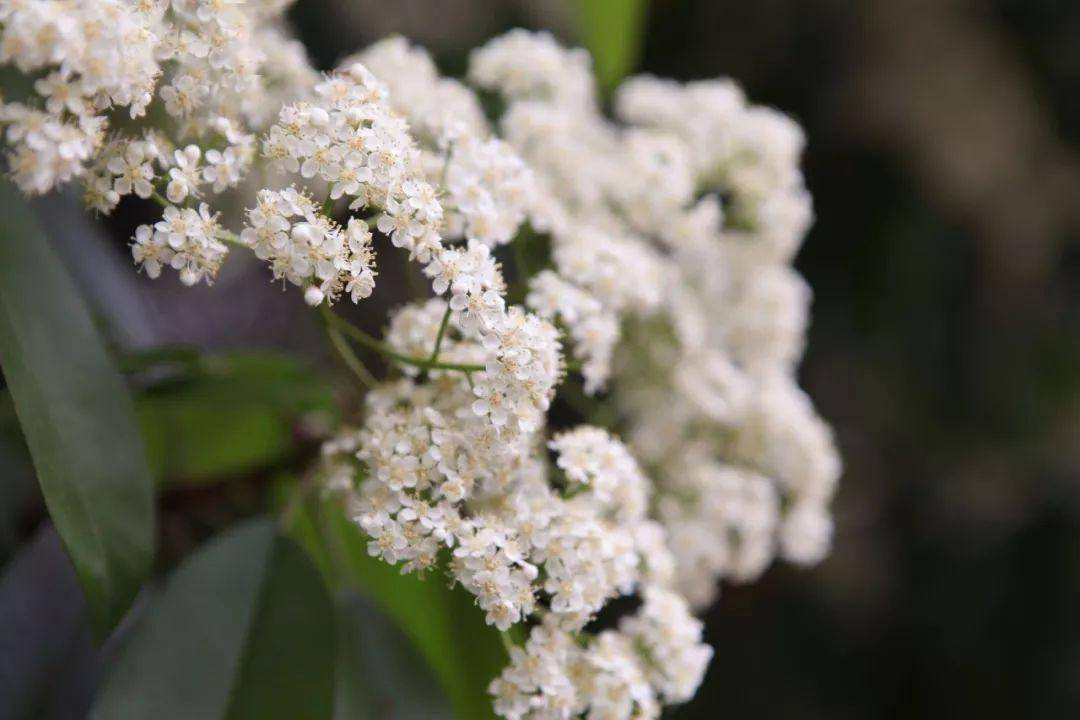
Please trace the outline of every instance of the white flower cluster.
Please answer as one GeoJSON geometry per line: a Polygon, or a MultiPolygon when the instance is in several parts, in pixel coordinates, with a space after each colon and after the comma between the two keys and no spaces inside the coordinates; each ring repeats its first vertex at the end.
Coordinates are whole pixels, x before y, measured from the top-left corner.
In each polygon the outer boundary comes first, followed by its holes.
{"type": "Polygon", "coordinates": [[[375,44],[356,57],[388,85],[391,102],[396,110],[407,117],[421,143],[424,164],[429,170],[429,178],[443,188],[442,202],[447,214],[443,234],[447,238],[465,238],[493,246],[509,243],[526,219],[535,192],[532,172],[508,145],[492,135],[478,99],[471,89],[455,80],[440,77],[430,57],[421,49],[409,46],[404,38],[392,37],[375,44]]]}
{"type": "Polygon", "coordinates": [[[676,593],[652,585],[643,590],[643,604],[637,613],[621,620],[618,630],[606,630],[579,643],[548,622],[534,627],[525,646],[512,650],[511,663],[491,685],[497,713],[512,720],[524,718],[659,718],[661,705],[685,702],[693,696],[712,654],[712,649],[699,643],[701,623],[690,615],[684,602],[676,593]]]}
{"type": "Polygon", "coordinates": [[[469,83],[441,77],[429,55],[398,37],[379,42],[320,77],[280,27],[286,1],[170,0],[0,0],[0,59],[35,77],[33,96],[0,104],[12,175],[25,191],[36,194],[81,177],[88,206],[106,214],[131,194],[163,205],[161,220],[136,228],[130,249],[136,262],[151,278],[172,267],[185,285],[214,281],[231,245],[248,249],[313,306],[365,299],[375,291],[375,234],[408,254],[431,284],[432,294],[393,310],[384,338],[352,337],[386,358],[390,377],[367,392],[363,425],[324,446],[326,485],[347,496],[351,515],[370,538],[369,553],[410,572],[446,572],[473,595],[489,623],[502,631],[527,622],[530,637],[490,688],[497,713],[507,718],[651,718],[692,696],[712,654],[691,611],[714,600],[720,580],[751,581],[779,555],[796,563],[814,563],[827,552],[832,534],[829,506],[841,469],[831,432],[794,380],[808,321],[809,289],[790,265],[813,214],[798,166],[803,140],[797,124],[776,112],[751,105],[728,80],[679,84],[642,76],[626,82],[616,96],[616,120],[602,115],[587,53],[560,47],[550,35],[513,31],[473,52],[467,77],[472,86],[501,95],[502,114],[493,126],[469,83]],[[566,404],[591,422],[566,429],[549,420],[549,411],[562,382],[582,384],[566,404]],[[210,198],[231,191],[246,209],[237,234],[228,230],[210,198]],[[631,594],[641,599],[639,610],[619,619],[601,613],[611,600],[631,594]],[[531,260],[504,247],[522,237],[534,238],[531,260]],[[626,442],[595,424],[612,417],[626,442]],[[500,262],[514,263],[509,289],[500,262]]]}
{"type": "Polygon", "coordinates": [[[170,205],[165,208],[162,219],[152,226],[142,225],[137,228],[132,248],[134,258],[152,279],[158,277],[163,266],[168,266],[178,271],[180,279],[185,285],[193,285],[207,277],[214,277],[227,252],[226,246],[217,239],[220,228],[216,216],[211,215],[208,207],[204,202],[197,210],[190,208],[180,209],[170,205]]]}
{"type": "Polygon", "coordinates": [[[557,467],[563,472],[570,483],[586,486],[595,497],[597,502],[612,507],[617,518],[639,518],[645,514],[649,488],[649,484],[626,447],[601,428],[583,426],[572,431],[556,435],[548,446],[558,454],[557,467]]]}
{"type": "Polygon", "coordinates": [[[470,201],[458,206],[469,242],[459,247],[443,243],[442,230],[450,225],[432,179],[425,174],[425,154],[434,151],[421,148],[389,101],[389,91],[362,63],[351,61],[315,87],[312,99],[285,106],[263,142],[264,153],[300,190],[263,189],[259,198],[289,198],[293,208],[268,213],[261,206],[249,212],[249,224],[240,237],[263,248],[261,255],[274,262],[275,275],[307,287],[305,296],[312,304],[334,300],[343,281],[355,301],[371,293],[371,262],[365,226],[351,224],[340,239],[326,215],[340,198],[348,198],[348,210],[369,213],[379,231],[421,264],[436,294],[449,296],[448,307],[461,331],[484,348],[484,371],[476,373],[471,409],[511,435],[540,427],[562,371],[561,345],[556,328],[536,315],[506,304],[504,279],[488,246],[515,232],[525,213],[513,209],[525,191],[517,185],[525,169],[520,160],[485,154],[493,141],[480,141],[471,160],[456,159],[458,151],[473,141],[463,132],[450,144],[443,162],[447,184],[460,175],[470,175],[459,193],[470,201]],[[321,219],[310,198],[294,204],[320,187],[328,192],[321,219]],[[504,208],[487,220],[488,208],[504,197],[511,197],[509,219],[504,208]],[[304,220],[286,229],[293,215],[304,220]],[[329,258],[324,238],[330,239],[329,258]]]}
{"type": "Polygon", "coordinates": [[[750,105],[731,81],[702,81],[685,85],[648,77],[631,78],[615,95],[619,125],[603,118],[592,99],[590,70],[579,53],[560,49],[548,35],[515,32],[474,52],[469,77],[484,88],[501,92],[507,106],[500,123],[503,136],[534,170],[537,189],[532,222],[550,234],[555,271],[534,275],[527,304],[566,328],[590,394],[605,388],[620,410],[633,452],[655,473],[657,517],[666,525],[676,564],[676,586],[699,607],[714,599],[719,577],[743,582],[759,575],[777,552],[800,564],[818,561],[827,551],[831,534],[829,504],[841,469],[830,431],[796,385],[795,370],[803,348],[811,293],[789,264],[811,222],[812,210],[798,165],[804,138],[795,122],[773,110],[750,105]]]}
{"type": "Polygon", "coordinates": [[[552,617],[565,630],[579,630],[610,598],[633,591],[649,566],[664,567],[666,551],[646,513],[649,484],[624,446],[603,430],[585,425],[550,442],[566,478],[558,489],[549,481],[537,433],[507,434],[473,411],[473,392],[460,376],[445,375],[424,385],[408,380],[384,386],[368,395],[367,421],[354,442],[357,457],[370,473],[355,501],[355,519],[372,538],[368,551],[407,570],[425,570],[435,565],[441,551],[450,554],[453,577],[476,596],[490,623],[503,630],[536,612],[538,599],[543,598],[552,617]]]}
{"type": "Polygon", "coordinates": [[[171,184],[170,202],[178,203],[206,182],[217,192],[235,185],[252,159],[252,133],[297,87],[310,82],[313,74],[299,45],[282,35],[277,20],[288,2],[232,3],[209,0],[174,0],[165,3],[142,0],[4,0],[0,5],[0,23],[3,27],[0,60],[37,77],[31,98],[3,103],[0,116],[11,149],[8,161],[15,182],[26,192],[42,193],[78,177],[84,177],[92,206],[106,213],[131,190],[146,198],[148,183],[171,184]],[[170,148],[157,147],[158,155],[128,148],[143,142],[143,138],[118,135],[106,145],[111,110],[123,108],[132,119],[144,116],[157,100],[172,120],[169,137],[176,144],[187,138],[200,152],[174,161],[170,148]],[[200,156],[209,164],[199,169],[200,156]],[[181,174],[179,185],[169,178],[181,174]]]}
{"type": "Polygon", "coordinates": [[[490,41],[482,48],[474,52],[470,60],[469,77],[479,87],[499,89],[508,99],[536,98],[565,104],[595,108],[596,96],[591,57],[584,49],[563,49],[550,35],[532,33],[518,28],[490,41]]]}
{"type": "Polygon", "coordinates": [[[611,373],[610,359],[620,336],[621,318],[629,314],[649,315],[660,309],[666,287],[677,281],[669,262],[645,233],[618,210],[632,206],[639,215],[646,208],[677,208],[693,188],[669,169],[687,166],[685,148],[665,136],[651,137],[646,130],[621,130],[601,117],[594,96],[594,83],[587,54],[561,49],[549,35],[516,31],[473,52],[469,77],[482,87],[503,93],[507,108],[500,124],[503,136],[534,171],[536,188],[532,205],[532,224],[550,234],[557,275],[596,303],[578,294],[557,306],[549,302],[554,280],[543,274],[534,278],[529,304],[538,311],[555,315],[574,342],[574,351],[586,370],[587,392],[594,393],[604,388],[611,373]]]}
{"type": "MultiPolygon", "coordinates": [[[[394,36],[375,43],[362,52],[343,61],[342,66],[360,61],[374,74],[387,84],[395,109],[410,119],[413,134],[423,146],[443,151],[451,142],[464,137],[483,138],[490,134],[488,123],[476,95],[466,86],[454,79],[441,77],[435,64],[424,49],[410,45],[405,38],[394,36]]],[[[436,157],[432,165],[439,172],[440,165],[436,157]]]]}
{"type": "Polygon", "coordinates": [[[354,303],[371,295],[374,289],[374,254],[371,248],[372,235],[365,221],[351,217],[344,228],[322,214],[309,196],[290,187],[280,192],[268,189],[259,192],[256,207],[248,211],[248,225],[240,234],[240,241],[251,247],[258,258],[269,262],[275,279],[284,279],[305,289],[305,301],[312,306],[320,305],[324,299],[334,299],[343,292],[348,293],[354,303]]]}
{"type": "Polygon", "coordinates": [[[356,63],[315,85],[312,99],[284,106],[262,142],[263,155],[294,184],[283,189],[265,188],[259,192],[257,207],[248,210],[248,222],[239,239],[255,249],[259,258],[270,261],[275,279],[284,279],[305,289],[305,299],[312,305],[335,301],[344,289],[355,303],[371,294],[374,288],[374,259],[368,222],[352,216],[343,230],[330,218],[336,201],[346,197],[350,210],[368,209],[379,230],[387,234],[395,246],[404,248],[420,261],[429,261],[441,247],[439,232],[443,214],[433,186],[424,180],[418,166],[419,152],[404,122],[386,103],[386,89],[364,66],[356,63]],[[310,194],[318,189],[327,199],[320,207],[310,194]]]}
{"type": "Polygon", "coordinates": [[[679,567],[679,589],[694,606],[706,606],[716,594],[716,577],[725,577],[741,582],[757,578],[772,560],[779,509],[779,496],[774,484],[764,476],[742,468],[711,460],[706,453],[698,451],[674,464],[665,484],[665,492],[657,503],[657,514],[667,530],[669,545],[679,567]]]}
{"type": "Polygon", "coordinates": [[[526,218],[527,204],[531,198],[532,186],[531,172],[516,154],[501,140],[463,137],[451,145],[446,161],[443,184],[446,192],[444,202],[452,211],[448,235],[474,239],[491,246],[505,244],[511,241],[526,218]]]}
{"type": "MultiPolygon", "coordinates": [[[[424,572],[443,565],[476,598],[489,623],[502,631],[533,616],[540,621],[526,646],[513,650],[513,663],[491,684],[498,712],[505,717],[573,717],[585,711],[592,717],[659,717],[661,704],[687,701],[699,683],[712,651],[700,643],[701,627],[680,595],[669,589],[674,565],[660,525],[647,516],[651,485],[625,446],[603,429],[585,425],[557,435],[549,442],[558,472],[547,469],[541,432],[507,434],[472,411],[470,385],[459,375],[445,373],[422,383],[405,379],[370,392],[364,428],[328,447],[329,475],[338,487],[347,487],[351,463],[359,460],[366,474],[352,502],[352,515],[370,537],[369,552],[408,571],[424,572]],[[584,627],[611,598],[640,591],[645,602],[638,614],[599,634],[582,633],[584,627]]],[[[402,351],[409,345],[410,326],[429,336],[441,305],[437,302],[395,318],[389,336],[402,351]]],[[[451,344],[462,352],[472,342],[460,335],[451,344]]]]}
{"type": "Polygon", "coordinates": [[[619,336],[619,327],[617,315],[608,309],[594,296],[581,290],[551,270],[545,270],[532,277],[526,303],[542,317],[549,320],[560,319],[568,329],[573,345],[574,354],[582,360],[582,372],[586,392],[591,395],[602,388],[610,374],[613,351],[619,336]]]}
{"type": "Polygon", "coordinates": [[[623,120],[671,134],[693,149],[690,161],[696,186],[721,188],[733,194],[728,211],[735,228],[742,230],[754,241],[747,250],[764,262],[788,262],[797,250],[812,219],[810,198],[803,185],[799,162],[804,143],[802,131],[792,119],[768,108],[748,105],[740,88],[731,81],[699,81],[683,85],[646,76],[630,79],[620,88],[616,101],[618,114],[623,120]]]}
{"type": "Polygon", "coordinates": [[[120,0],[102,2],[8,0],[0,5],[0,21],[5,29],[0,48],[0,62],[14,64],[22,73],[40,75],[33,85],[41,106],[14,102],[3,104],[0,121],[7,125],[7,139],[12,148],[9,163],[15,182],[26,192],[42,193],[81,174],[104,139],[106,122],[103,113],[112,106],[127,106],[132,117],[144,115],[160,70],[155,52],[157,43],[154,12],[120,0]]]}

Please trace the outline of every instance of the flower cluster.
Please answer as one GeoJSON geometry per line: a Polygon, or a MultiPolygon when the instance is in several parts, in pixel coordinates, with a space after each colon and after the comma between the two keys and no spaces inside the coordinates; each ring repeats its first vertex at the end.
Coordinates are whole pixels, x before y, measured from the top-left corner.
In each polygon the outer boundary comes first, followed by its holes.
{"type": "Polygon", "coordinates": [[[42,193],[78,177],[85,178],[91,206],[106,213],[129,191],[129,181],[138,180],[137,193],[146,198],[146,183],[170,183],[173,172],[185,177],[173,187],[172,197],[198,195],[198,186],[208,182],[216,192],[235,185],[252,159],[252,133],[287,98],[314,76],[301,47],[283,35],[277,21],[288,2],[226,3],[203,0],[176,0],[166,3],[125,0],[12,0],[0,4],[0,22],[3,26],[0,60],[36,77],[33,95],[23,101],[3,102],[0,115],[11,150],[8,161],[15,181],[25,192],[42,193]],[[116,109],[133,118],[144,117],[158,103],[171,120],[168,136],[176,145],[186,140],[196,144],[209,167],[198,168],[198,155],[174,163],[168,148],[160,147],[161,156],[143,155],[127,146],[144,140],[121,133],[107,136],[116,109]]]}
{"type": "Polygon", "coordinates": [[[392,37],[377,43],[355,57],[387,84],[393,108],[407,118],[420,143],[423,160],[432,181],[440,185],[444,193],[441,199],[446,213],[443,237],[477,240],[491,246],[509,243],[527,218],[535,192],[532,171],[505,142],[493,136],[478,99],[471,89],[456,80],[440,77],[434,63],[422,49],[412,47],[401,37],[392,37]]]}
{"type": "Polygon", "coordinates": [[[172,267],[185,285],[214,280],[231,247],[246,249],[326,316],[336,347],[368,386],[361,425],[325,444],[321,473],[369,539],[369,553],[410,573],[444,573],[474,596],[488,623],[501,630],[524,624],[529,637],[489,689],[503,718],[658,718],[664,706],[692,698],[712,653],[692,612],[714,600],[721,580],[748,581],[763,573],[776,556],[806,564],[824,557],[831,539],[830,502],[841,470],[832,435],[794,379],[805,340],[810,291],[790,265],[813,216],[798,165],[803,139],[795,122],[772,110],[751,105],[730,80],[680,84],[644,76],[627,81],[615,96],[615,119],[602,114],[587,52],[562,48],[549,34],[514,31],[472,52],[465,81],[442,77],[428,54],[398,37],[381,41],[320,76],[279,22],[287,1],[0,0],[0,59],[35,77],[31,96],[0,104],[11,173],[24,192],[41,193],[79,177],[89,208],[108,214],[127,196],[157,201],[163,215],[133,232],[132,258],[150,278],[172,267]],[[430,283],[430,292],[391,311],[382,340],[350,326],[348,337],[386,359],[387,377],[375,381],[338,330],[348,324],[328,307],[347,296],[355,304],[375,291],[376,237],[401,250],[430,283]],[[637,596],[639,609],[617,618],[601,612],[620,596],[637,596]],[[475,88],[500,96],[501,115],[489,122],[475,88]],[[227,192],[244,212],[239,219],[213,209],[214,198],[227,192]],[[505,247],[528,236],[534,261],[505,247]]]}
{"type": "Polygon", "coordinates": [[[685,604],[677,594],[654,585],[643,589],[643,605],[637,613],[621,620],[618,630],[607,630],[587,639],[583,646],[548,623],[534,627],[525,646],[512,650],[511,663],[491,685],[497,713],[512,720],[523,718],[569,718],[583,715],[589,718],[659,718],[661,704],[681,703],[692,698],[712,654],[711,648],[698,643],[702,624],[688,613],[685,604]]]}
{"type": "Polygon", "coordinates": [[[132,248],[133,255],[151,278],[158,277],[162,267],[167,265],[178,271],[180,280],[186,285],[193,285],[205,278],[215,275],[227,252],[227,247],[216,238],[220,228],[216,216],[211,215],[208,207],[204,202],[198,209],[186,208],[182,210],[170,205],[166,207],[162,219],[153,225],[142,225],[137,228],[132,248]]]}
{"type": "Polygon", "coordinates": [[[267,188],[259,192],[256,207],[248,211],[248,225],[240,235],[240,242],[252,248],[259,259],[269,262],[275,279],[285,279],[295,285],[305,288],[305,302],[314,306],[321,304],[324,299],[335,299],[343,292],[348,293],[354,303],[371,295],[374,289],[374,254],[371,248],[372,235],[366,222],[352,217],[344,228],[322,214],[309,196],[290,187],[279,192],[267,188]]]}
{"type": "Polygon", "coordinates": [[[502,134],[537,175],[532,223],[549,231],[555,269],[533,277],[527,304],[564,326],[581,361],[587,393],[606,388],[622,419],[632,452],[651,469],[658,517],[667,529],[676,563],[676,586],[699,607],[714,599],[718,578],[749,580],[761,572],[776,553],[798,563],[816,562],[827,552],[832,528],[828,508],[841,468],[831,435],[797,385],[794,372],[803,349],[810,292],[790,264],[813,215],[798,165],[803,142],[799,126],[777,111],[751,105],[731,81],[701,81],[685,85],[649,77],[632,78],[616,92],[618,124],[602,117],[593,99],[579,100],[592,81],[579,53],[561,50],[548,35],[517,32],[475,51],[469,77],[484,88],[501,92],[507,108],[500,121],[502,134]]]}
{"type": "Polygon", "coordinates": [[[559,455],[556,464],[571,485],[578,484],[587,487],[598,503],[612,508],[615,517],[628,519],[639,518],[644,515],[648,498],[649,484],[626,447],[602,428],[584,426],[556,435],[549,443],[549,447],[559,455]]]}
{"type": "Polygon", "coordinates": [[[442,77],[433,61],[424,49],[410,45],[405,38],[394,36],[375,43],[362,52],[343,61],[342,66],[359,61],[387,85],[395,109],[409,119],[414,137],[432,152],[432,166],[437,172],[441,171],[438,154],[459,138],[484,138],[491,133],[482,107],[476,96],[467,86],[452,78],[442,77]]]}
{"type": "Polygon", "coordinates": [[[572,340],[574,354],[583,361],[582,372],[586,393],[593,394],[601,389],[610,375],[613,351],[619,337],[619,324],[615,313],[609,310],[594,296],[581,290],[551,270],[543,270],[530,280],[530,290],[525,302],[542,317],[549,320],[557,319],[565,325],[572,340]]]}
{"type": "Polygon", "coordinates": [[[550,35],[532,33],[518,29],[492,40],[471,54],[469,72],[470,78],[477,86],[497,90],[509,99],[536,98],[555,101],[567,105],[579,105],[592,109],[596,104],[595,83],[592,72],[592,61],[587,52],[581,49],[564,49],[550,35]]]}
{"type": "Polygon", "coordinates": [[[667,530],[669,546],[679,565],[678,586],[681,593],[696,607],[711,603],[716,591],[716,578],[725,576],[740,582],[753,580],[763,572],[772,558],[780,510],[778,491],[766,477],[745,469],[711,459],[701,451],[680,461],[681,467],[672,471],[665,485],[666,491],[657,504],[657,514],[667,530]]]}
{"type": "Polygon", "coordinates": [[[405,569],[422,571],[435,566],[441,553],[448,554],[453,578],[476,596],[490,623],[504,630],[534,613],[541,598],[560,628],[577,631],[612,597],[634,591],[647,566],[663,566],[666,552],[646,514],[648,482],[624,446],[600,428],[582,426],[550,442],[566,478],[559,488],[550,482],[534,433],[506,434],[473,411],[470,388],[461,378],[445,375],[429,384],[404,381],[384,386],[368,395],[368,421],[355,437],[356,456],[370,473],[355,501],[354,517],[371,537],[369,552],[405,569]]]}
{"type": "Polygon", "coordinates": [[[446,162],[443,184],[446,192],[445,203],[453,210],[448,230],[450,235],[475,239],[491,246],[505,244],[511,241],[525,220],[532,189],[532,175],[521,159],[500,139],[461,138],[451,146],[446,162]]]}

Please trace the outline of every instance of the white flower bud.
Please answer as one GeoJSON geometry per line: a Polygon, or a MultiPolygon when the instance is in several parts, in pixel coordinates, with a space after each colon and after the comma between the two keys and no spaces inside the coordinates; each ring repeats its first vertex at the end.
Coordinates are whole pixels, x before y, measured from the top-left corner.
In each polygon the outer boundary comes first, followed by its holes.
{"type": "Polygon", "coordinates": [[[318,307],[323,301],[325,296],[322,290],[314,286],[309,286],[304,292],[304,299],[306,304],[312,307],[318,307]]]}

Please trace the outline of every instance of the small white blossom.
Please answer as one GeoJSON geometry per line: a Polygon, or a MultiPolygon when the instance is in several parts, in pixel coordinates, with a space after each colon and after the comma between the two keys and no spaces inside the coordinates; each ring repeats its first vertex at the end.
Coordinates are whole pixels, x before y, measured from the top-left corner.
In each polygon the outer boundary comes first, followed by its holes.
{"type": "Polygon", "coordinates": [[[248,224],[240,234],[240,241],[253,249],[257,257],[268,262],[275,279],[283,279],[304,289],[304,299],[310,305],[316,306],[325,301],[334,303],[342,293],[347,293],[354,303],[371,295],[375,283],[374,254],[371,248],[371,232],[364,221],[351,217],[344,229],[321,213],[309,196],[290,187],[280,192],[266,189],[259,192],[257,206],[248,210],[248,224]]]}
{"type": "Polygon", "coordinates": [[[190,286],[204,280],[209,283],[215,278],[228,249],[218,238],[220,228],[215,215],[211,214],[209,207],[204,202],[198,209],[188,208],[182,209],[169,205],[164,208],[162,219],[151,226],[141,226],[137,229],[132,246],[133,259],[142,266],[150,277],[158,277],[161,266],[167,262],[169,266],[178,271],[181,282],[190,286]]]}

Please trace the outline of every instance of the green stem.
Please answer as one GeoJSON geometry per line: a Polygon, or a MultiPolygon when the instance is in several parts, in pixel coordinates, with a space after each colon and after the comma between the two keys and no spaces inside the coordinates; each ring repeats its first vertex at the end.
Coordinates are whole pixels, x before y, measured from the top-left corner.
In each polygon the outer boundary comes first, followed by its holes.
{"type": "Polygon", "coordinates": [[[326,325],[325,329],[331,344],[343,362],[365,387],[372,390],[377,384],[377,380],[352,350],[340,332],[335,328],[326,325]]]}
{"type": "Polygon", "coordinates": [[[399,353],[386,343],[378,340],[335,314],[327,306],[321,305],[320,311],[326,322],[354,341],[390,359],[425,370],[448,370],[468,373],[484,371],[486,366],[477,364],[452,363],[433,361],[429,359],[413,357],[399,353]]]}
{"type": "Polygon", "coordinates": [[[511,638],[508,632],[504,631],[500,631],[499,634],[501,640],[508,657],[512,658],[512,650],[517,647],[513,640],[511,638]]]}
{"type": "MultiPolygon", "coordinates": [[[[326,305],[321,305],[320,311],[325,322],[332,344],[350,369],[367,387],[372,387],[376,381],[374,377],[359,360],[344,341],[343,335],[388,358],[425,370],[448,370],[468,373],[486,370],[484,365],[459,363],[446,363],[438,361],[438,356],[450,315],[449,307],[442,320],[432,355],[427,359],[408,356],[397,352],[391,347],[371,336],[334,314],[326,305]]],[[[217,234],[218,239],[230,244],[247,247],[237,235],[222,228],[217,234]]],[[[155,189],[150,197],[164,208],[171,204],[155,189]]],[[[332,205],[332,201],[327,199],[323,209],[328,205],[332,205]]]]}
{"type": "Polygon", "coordinates": [[[248,249],[253,249],[248,245],[241,241],[239,237],[234,233],[223,228],[218,230],[216,237],[225,243],[248,249]]]}
{"type": "MultiPolygon", "coordinates": [[[[215,236],[218,239],[228,244],[248,248],[248,246],[242,242],[236,234],[223,228],[218,230],[215,236]]],[[[150,198],[159,205],[164,208],[173,205],[155,189],[152,192],[150,198]]]]}
{"type": "Polygon", "coordinates": [[[429,359],[429,362],[437,362],[442,342],[446,331],[451,314],[451,309],[449,303],[440,324],[433,350],[429,359]]]}

